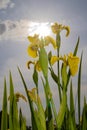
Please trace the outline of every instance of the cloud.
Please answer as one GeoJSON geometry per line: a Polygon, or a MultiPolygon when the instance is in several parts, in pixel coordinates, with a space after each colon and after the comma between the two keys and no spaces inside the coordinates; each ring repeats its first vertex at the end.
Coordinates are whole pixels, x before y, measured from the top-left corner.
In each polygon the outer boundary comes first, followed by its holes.
{"type": "Polygon", "coordinates": [[[6,27],[4,23],[1,23],[0,26],[0,35],[1,35],[6,31],[6,27]]]}
{"type": "Polygon", "coordinates": [[[28,35],[29,21],[27,20],[14,21],[10,20],[4,20],[6,21],[1,21],[0,24],[0,40],[17,40],[15,39],[22,41],[20,40],[24,40],[28,35]]]}
{"type": "Polygon", "coordinates": [[[10,0],[0,0],[0,9],[7,9],[7,7],[12,8],[13,8],[15,4],[10,0]]]}
{"type": "MultiPolygon", "coordinates": [[[[28,35],[32,35],[36,33],[37,29],[41,24],[41,23],[29,21],[28,19],[21,19],[23,20],[17,21],[8,20],[2,21],[0,22],[1,26],[0,40],[12,40],[16,41],[14,40],[21,41],[22,41],[26,39],[28,35]]],[[[45,23],[44,22],[44,26],[46,24],[48,27],[49,25],[49,23],[45,23]]]]}

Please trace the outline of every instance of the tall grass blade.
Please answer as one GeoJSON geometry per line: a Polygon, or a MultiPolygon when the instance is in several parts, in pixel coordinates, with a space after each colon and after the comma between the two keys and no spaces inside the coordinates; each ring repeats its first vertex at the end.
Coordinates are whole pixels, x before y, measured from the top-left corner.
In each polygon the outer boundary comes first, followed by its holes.
{"type": "Polygon", "coordinates": [[[10,130],[13,130],[13,103],[14,93],[14,89],[12,77],[11,72],[9,73],[10,85],[10,103],[9,116],[9,124],[10,130]]]}
{"type": "Polygon", "coordinates": [[[80,38],[78,36],[78,39],[74,50],[73,55],[76,56],[78,50],[80,38]]]}
{"type": "Polygon", "coordinates": [[[21,109],[20,108],[19,118],[20,130],[26,130],[26,119],[23,117],[21,109]]]}
{"type": "Polygon", "coordinates": [[[7,130],[7,92],[6,83],[6,79],[4,79],[4,89],[3,98],[3,102],[2,113],[1,126],[1,130],[7,130]]]}
{"type": "Polygon", "coordinates": [[[87,110],[87,106],[85,96],[84,98],[84,104],[82,116],[82,130],[87,130],[87,116],[86,118],[87,110]]]}
{"type": "Polygon", "coordinates": [[[37,130],[37,126],[35,118],[36,118],[34,114],[34,110],[33,105],[30,99],[28,92],[27,86],[23,76],[18,66],[18,71],[20,75],[22,82],[24,86],[25,90],[28,100],[28,102],[30,107],[31,113],[31,115],[32,127],[33,125],[32,130],[37,130]]]}
{"type": "Polygon", "coordinates": [[[38,91],[38,73],[36,69],[37,68],[34,68],[33,79],[34,82],[37,88],[37,93],[38,91]]]}
{"type": "Polygon", "coordinates": [[[74,130],[76,130],[75,115],[74,102],[73,95],[72,82],[71,80],[70,91],[70,113],[72,120],[71,122],[73,123],[74,130]]]}
{"type": "Polygon", "coordinates": [[[60,106],[59,111],[57,117],[57,123],[58,127],[57,125],[58,129],[59,130],[60,130],[62,126],[62,122],[63,123],[66,110],[67,102],[67,98],[65,90],[63,90],[62,100],[60,106]]]}
{"type": "Polygon", "coordinates": [[[14,94],[13,105],[13,126],[14,130],[17,129],[15,130],[20,130],[19,121],[18,108],[16,100],[16,96],[14,94]]]}
{"type": "MultiPolygon", "coordinates": [[[[80,62],[78,75],[78,115],[79,125],[80,123],[80,115],[81,109],[80,111],[81,103],[80,97],[81,91],[81,75],[82,63],[82,59],[83,53],[82,51],[80,62]]],[[[81,128],[79,129],[81,130],[81,128]]]]}

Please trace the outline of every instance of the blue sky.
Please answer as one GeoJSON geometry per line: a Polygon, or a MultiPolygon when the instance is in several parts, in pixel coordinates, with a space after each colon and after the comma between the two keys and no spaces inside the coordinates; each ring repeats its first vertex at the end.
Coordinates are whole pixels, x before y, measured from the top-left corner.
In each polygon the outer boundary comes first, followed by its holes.
{"type": "MultiPolygon", "coordinates": [[[[78,36],[80,36],[80,45],[78,55],[80,56],[82,49],[84,53],[83,58],[82,79],[82,95],[86,94],[87,84],[87,62],[86,58],[87,54],[87,15],[87,0],[0,0],[0,99],[2,99],[3,91],[3,80],[5,75],[7,79],[7,83],[8,81],[9,70],[13,71],[12,72],[13,77],[15,86],[15,91],[19,91],[24,93],[24,90],[17,70],[17,66],[19,66],[25,77],[27,84],[29,84],[29,87],[32,87],[33,85],[31,76],[32,70],[29,72],[26,67],[26,63],[29,58],[26,52],[27,47],[29,43],[28,42],[27,37],[31,32],[31,25],[35,23],[50,23],[48,24],[55,22],[61,23],[65,25],[69,25],[71,29],[70,35],[68,38],[62,37],[64,43],[61,49],[61,53],[65,52],[66,53],[73,50],[77,40],[78,36]]],[[[76,93],[76,89],[74,86],[74,90],[76,93]]],[[[42,90],[41,93],[43,95],[42,90]]],[[[8,85],[9,87],[9,82],[8,85]]],[[[22,102],[21,103],[23,106],[22,102]]]]}

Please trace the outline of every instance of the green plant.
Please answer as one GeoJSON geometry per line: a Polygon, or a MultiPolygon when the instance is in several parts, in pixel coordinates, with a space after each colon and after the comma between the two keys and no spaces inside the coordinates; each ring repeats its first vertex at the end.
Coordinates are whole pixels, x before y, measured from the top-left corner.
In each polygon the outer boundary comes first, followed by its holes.
{"type": "MultiPolygon", "coordinates": [[[[28,39],[30,43],[28,47],[28,52],[29,56],[33,57],[35,59],[32,61],[28,61],[27,65],[30,70],[30,65],[33,64],[34,66],[34,70],[32,76],[33,81],[35,84],[35,88],[32,88],[32,90],[28,90],[28,86],[26,84],[25,80],[19,67],[18,68],[19,73],[23,83],[28,101],[30,109],[31,114],[32,130],[86,130],[87,128],[87,123],[86,125],[87,119],[87,106],[85,97],[84,99],[84,105],[82,115],[82,121],[81,118],[81,112],[80,108],[81,106],[80,102],[81,102],[80,98],[81,88],[81,74],[82,62],[82,58],[83,52],[80,59],[77,55],[77,53],[79,45],[79,37],[78,39],[73,53],[70,52],[68,55],[61,56],[60,54],[61,42],[61,36],[60,34],[62,30],[66,30],[66,36],[68,36],[70,32],[70,28],[68,26],[64,26],[60,24],[56,23],[51,26],[52,31],[55,35],[55,40],[52,36],[38,37],[40,36],[36,34],[33,36],[28,36],[28,39]],[[75,115],[75,110],[73,94],[73,82],[72,77],[76,75],[77,72],[78,74],[78,84],[77,88],[78,94],[78,119],[79,123],[77,125],[75,115]],[[50,74],[52,79],[55,83],[58,88],[59,101],[60,101],[59,111],[57,112],[52,94],[50,82],[49,77],[49,72],[50,74]],[[44,108],[40,98],[39,91],[39,83],[38,85],[39,78],[41,78],[42,83],[42,87],[44,88],[45,97],[46,101],[46,108],[44,108]],[[51,51],[49,52],[46,51],[45,47],[49,45],[49,44],[53,44],[52,45],[55,50],[57,55],[53,56],[51,51]],[[70,104],[68,106],[67,100],[67,96],[69,97],[67,93],[67,92],[70,86],[70,104]],[[55,63],[57,66],[57,74],[54,70],[53,64],[54,65],[55,63]],[[42,72],[42,76],[40,77],[38,73],[42,72]]],[[[17,103],[18,103],[20,97],[24,99],[26,102],[26,99],[22,94],[18,93],[14,94],[14,88],[11,73],[10,71],[10,77],[9,75],[10,80],[10,84],[9,109],[9,129],[12,130],[16,130],[14,129],[21,130],[26,130],[26,121],[22,114],[22,110],[18,111],[18,107],[17,103]]],[[[6,84],[6,80],[4,80],[4,88],[3,103],[3,107],[1,130],[6,130],[7,128],[7,116],[8,106],[6,84]]]]}

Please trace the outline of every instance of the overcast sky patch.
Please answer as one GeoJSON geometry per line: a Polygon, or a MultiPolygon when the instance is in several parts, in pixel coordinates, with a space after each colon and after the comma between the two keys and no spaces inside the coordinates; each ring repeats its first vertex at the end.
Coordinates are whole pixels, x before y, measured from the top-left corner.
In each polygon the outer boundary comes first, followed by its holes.
{"type": "Polygon", "coordinates": [[[13,8],[15,4],[10,0],[0,0],[0,9],[7,9],[7,7],[13,8]]]}

